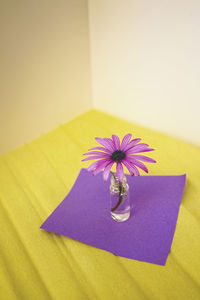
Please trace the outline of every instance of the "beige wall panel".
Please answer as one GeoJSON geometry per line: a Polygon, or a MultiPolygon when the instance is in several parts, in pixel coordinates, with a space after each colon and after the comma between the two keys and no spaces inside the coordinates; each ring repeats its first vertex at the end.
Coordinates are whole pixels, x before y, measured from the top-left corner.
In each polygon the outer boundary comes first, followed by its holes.
{"type": "Polygon", "coordinates": [[[89,44],[88,19],[87,1],[83,0],[61,0],[57,1],[49,0],[2,0],[0,3],[0,154],[8,151],[54,128],[62,123],[91,108],[92,103],[90,87],[89,44]]]}

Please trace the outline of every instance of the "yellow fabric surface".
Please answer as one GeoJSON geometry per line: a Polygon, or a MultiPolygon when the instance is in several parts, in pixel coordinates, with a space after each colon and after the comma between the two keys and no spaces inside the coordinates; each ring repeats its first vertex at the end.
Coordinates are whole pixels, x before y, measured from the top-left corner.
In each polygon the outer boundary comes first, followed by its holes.
{"type": "Polygon", "coordinates": [[[65,124],[53,131],[15,150],[0,157],[0,226],[1,230],[0,239],[0,299],[40,299],[73,299],[151,299],[155,300],[170,299],[200,299],[200,152],[199,148],[189,144],[94,110],[92,110],[65,124]],[[180,210],[172,247],[165,266],[160,266],[119,257],[107,252],[65,237],[44,231],[39,228],[42,223],[64,198],[72,186],[81,167],[85,167],[89,164],[81,162],[82,154],[97,144],[94,140],[94,136],[107,137],[114,133],[121,137],[127,133],[132,133],[157,150],[149,155],[157,160],[157,164],[148,164],[151,175],[187,174],[187,181],[180,210]]]}

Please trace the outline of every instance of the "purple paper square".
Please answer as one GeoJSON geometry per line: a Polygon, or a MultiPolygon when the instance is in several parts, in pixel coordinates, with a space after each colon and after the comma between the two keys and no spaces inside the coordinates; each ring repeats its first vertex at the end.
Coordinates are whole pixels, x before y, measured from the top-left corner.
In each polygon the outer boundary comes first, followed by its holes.
{"type": "Polygon", "coordinates": [[[174,176],[144,176],[132,177],[127,174],[127,180],[130,186],[131,212],[131,216],[129,220],[121,223],[114,221],[110,215],[109,182],[104,182],[101,174],[94,176],[85,169],[81,169],[74,185],[67,196],[41,226],[42,229],[69,237],[85,243],[110,252],[116,255],[124,257],[161,265],[165,265],[171,247],[177,220],[178,214],[186,179],[186,175],[174,176]]]}

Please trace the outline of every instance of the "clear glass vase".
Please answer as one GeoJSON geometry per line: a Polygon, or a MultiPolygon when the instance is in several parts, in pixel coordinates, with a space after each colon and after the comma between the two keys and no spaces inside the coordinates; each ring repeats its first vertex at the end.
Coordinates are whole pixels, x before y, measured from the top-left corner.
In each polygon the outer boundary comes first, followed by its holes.
{"type": "Polygon", "coordinates": [[[130,207],[129,190],[129,186],[127,182],[125,175],[121,183],[113,172],[111,178],[110,191],[110,200],[111,212],[111,216],[115,221],[120,222],[126,221],[130,216],[130,207]]]}

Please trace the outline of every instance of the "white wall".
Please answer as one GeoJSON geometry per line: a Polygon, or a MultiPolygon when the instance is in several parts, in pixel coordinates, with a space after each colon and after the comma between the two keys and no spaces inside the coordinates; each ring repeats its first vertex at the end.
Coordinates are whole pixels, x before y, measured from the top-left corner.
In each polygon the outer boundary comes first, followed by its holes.
{"type": "Polygon", "coordinates": [[[77,115],[91,108],[92,104],[91,91],[89,57],[89,42],[88,19],[87,0],[17,0],[1,0],[0,3],[0,153],[8,151],[24,143],[33,139],[63,123],[77,115]]]}
{"type": "Polygon", "coordinates": [[[200,0],[127,0],[123,1],[117,0],[89,0],[90,41],[91,45],[92,77],[93,101],[96,108],[109,112],[137,123],[169,134],[200,145],[200,14],[200,0]]]}

